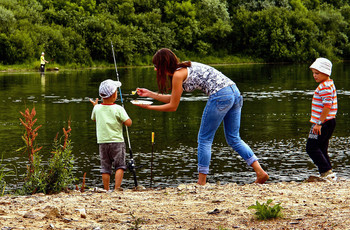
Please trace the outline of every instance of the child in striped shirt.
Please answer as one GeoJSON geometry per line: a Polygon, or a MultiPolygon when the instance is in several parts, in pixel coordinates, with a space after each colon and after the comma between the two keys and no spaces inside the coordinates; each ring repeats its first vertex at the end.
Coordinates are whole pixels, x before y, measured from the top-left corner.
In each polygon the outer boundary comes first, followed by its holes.
{"type": "Polygon", "coordinates": [[[336,174],[332,172],[332,168],[328,152],[328,144],[336,125],[336,121],[335,117],[337,112],[337,92],[333,81],[330,77],[332,68],[332,64],[327,58],[317,58],[315,62],[310,67],[315,81],[319,84],[314,93],[312,101],[311,117],[310,121],[312,124],[306,146],[306,151],[317,167],[322,178],[336,180],[336,174]]]}

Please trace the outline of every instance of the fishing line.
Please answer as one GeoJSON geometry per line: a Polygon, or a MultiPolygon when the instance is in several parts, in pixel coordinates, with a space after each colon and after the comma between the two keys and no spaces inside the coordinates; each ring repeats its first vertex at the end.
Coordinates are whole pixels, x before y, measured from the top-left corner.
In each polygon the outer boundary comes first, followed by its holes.
{"type": "Polygon", "coordinates": [[[151,171],[150,175],[151,173],[150,188],[152,188],[153,176],[153,161],[154,145],[154,135],[155,135],[153,131],[152,133],[151,140],[152,146],[151,161],[151,171]]]}
{"type": "MultiPolygon", "coordinates": [[[[137,179],[136,180],[135,163],[133,157],[132,150],[130,142],[129,131],[128,133],[128,128],[129,127],[125,126],[129,150],[130,152],[130,160],[128,166],[129,170],[133,173],[135,186],[136,187],[138,186],[137,179]]],[[[115,68],[116,72],[117,80],[120,81],[119,78],[119,73],[118,73],[116,61],[115,56],[114,49],[112,41],[111,40],[111,44],[113,56],[115,68]]],[[[122,107],[124,108],[124,106],[122,94],[121,87],[119,87],[119,90],[122,107]]]]}

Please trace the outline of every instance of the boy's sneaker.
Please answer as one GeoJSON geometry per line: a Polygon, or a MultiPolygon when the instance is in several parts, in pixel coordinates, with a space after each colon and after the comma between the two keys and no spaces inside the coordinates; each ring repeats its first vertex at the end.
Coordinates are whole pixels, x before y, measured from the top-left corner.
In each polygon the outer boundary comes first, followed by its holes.
{"type": "Polygon", "coordinates": [[[332,174],[333,173],[332,170],[328,170],[327,172],[321,173],[321,177],[323,178],[327,176],[332,174]]]}
{"type": "Polygon", "coordinates": [[[330,174],[324,177],[324,179],[326,179],[330,181],[337,181],[337,178],[336,173],[331,173],[333,174],[330,174]]]}
{"type": "Polygon", "coordinates": [[[326,172],[321,174],[321,178],[324,179],[331,181],[336,181],[337,179],[336,173],[332,172],[332,170],[330,170],[326,172]]]}

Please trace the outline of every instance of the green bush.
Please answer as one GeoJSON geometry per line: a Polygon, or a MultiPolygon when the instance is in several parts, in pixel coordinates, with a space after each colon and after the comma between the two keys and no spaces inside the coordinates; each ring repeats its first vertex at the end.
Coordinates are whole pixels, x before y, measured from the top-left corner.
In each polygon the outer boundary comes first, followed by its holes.
{"type": "Polygon", "coordinates": [[[279,205],[282,203],[278,203],[271,207],[272,206],[269,206],[272,201],[272,199],[270,199],[266,202],[268,203],[263,203],[261,204],[257,201],[256,200],[256,205],[249,206],[248,209],[254,209],[256,210],[255,215],[256,215],[258,219],[263,220],[274,218],[281,217],[282,214],[281,213],[282,207],[279,205]]]}

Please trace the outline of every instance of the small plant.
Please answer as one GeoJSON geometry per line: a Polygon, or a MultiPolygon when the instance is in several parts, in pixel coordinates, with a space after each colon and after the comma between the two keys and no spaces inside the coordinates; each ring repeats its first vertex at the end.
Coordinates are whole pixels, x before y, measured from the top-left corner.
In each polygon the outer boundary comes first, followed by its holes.
{"type": "Polygon", "coordinates": [[[282,203],[278,203],[271,207],[270,204],[272,203],[272,199],[270,199],[265,203],[260,204],[257,200],[256,203],[256,205],[249,206],[248,209],[255,209],[256,211],[255,215],[256,215],[258,219],[263,220],[280,217],[282,215],[281,213],[282,207],[279,205],[282,203]]]}
{"type": "Polygon", "coordinates": [[[130,230],[137,230],[141,228],[141,224],[146,222],[141,218],[137,218],[132,214],[134,213],[130,213],[130,214],[133,219],[132,223],[135,225],[130,228],[127,229],[130,230]]]}

